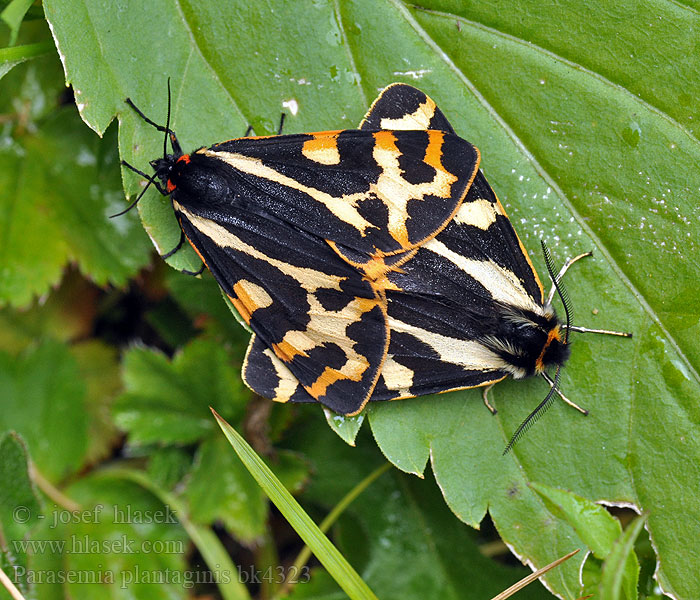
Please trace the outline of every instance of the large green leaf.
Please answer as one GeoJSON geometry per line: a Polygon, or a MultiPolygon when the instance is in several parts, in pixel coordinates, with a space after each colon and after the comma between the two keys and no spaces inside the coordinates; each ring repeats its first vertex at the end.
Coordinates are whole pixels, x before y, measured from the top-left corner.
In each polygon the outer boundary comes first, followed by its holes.
{"type": "MultiPolygon", "coordinates": [[[[634,340],[578,336],[562,383],[566,393],[592,411],[588,419],[558,404],[505,459],[500,455],[509,436],[547,390],[543,382],[506,382],[492,391],[499,415],[493,419],[481,405],[479,390],[372,407],[370,421],[376,440],[389,459],[406,471],[421,473],[428,459],[450,508],[467,523],[478,524],[488,509],[502,536],[521,557],[540,567],[582,543],[568,524],[551,513],[526,485],[529,479],[573,491],[588,498],[634,504],[649,512],[648,527],[659,558],[658,581],[678,597],[700,597],[700,570],[687,561],[687,542],[700,536],[699,500],[686,492],[700,486],[698,425],[700,304],[696,293],[700,146],[695,136],[700,59],[696,50],[697,10],[677,3],[564,0],[555,4],[425,1],[420,8],[397,0],[340,2],[239,2],[232,4],[158,1],[125,11],[111,4],[45,1],[44,5],[83,119],[100,133],[119,114],[121,155],[142,169],[162,152],[162,136],[136,118],[122,101],[128,95],[156,121],[165,121],[167,76],[173,79],[173,123],[186,149],[237,136],[251,123],[259,134],[273,130],[283,106],[299,108],[287,121],[288,132],[353,126],[381,87],[397,79],[418,85],[438,102],[459,133],[481,148],[485,172],[541,271],[538,239],[545,238],[557,260],[593,248],[595,257],[578,264],[566,278],[582,324],[634,331],[634,340]]],[[[174,246],[180,234],[167,202],[150,191],[140,208],[146,228],[162,253],[174,246]]],[[[549,587],[564,597],[578,597],[578,564],[571,560],[546,576],[549,587]]],[[[196,267],[196,259],[175,256],[174,265],[196,267]]],[[[136,176],[126,174],[127,189],[136,192],[136,176]]]]}
{"type": "Polygon", "coordinates": [[[7,116],[6,137],[0,149],[0,259],[4,267],[0,271],[0,304],[27,305],[33,296],[45,294],[50,286],[57,282],[66,263],[75,260],[85,276],[104,286],[109,283],[121,285],[150,259],[148,242],[132,215],[116,220],[106,218],[123,206],[118,173],[118,156],[115,148],[116,128],[109,129],[103,141],[82,126],[74,106],[56,108],[57,97],[51,94],[65,92],[53,89],[55,74],[60,73],[58,60],[51,56],[53,62],[42,60],[18,69],[3,79],[2,108],[12,110],[7,116]]]}

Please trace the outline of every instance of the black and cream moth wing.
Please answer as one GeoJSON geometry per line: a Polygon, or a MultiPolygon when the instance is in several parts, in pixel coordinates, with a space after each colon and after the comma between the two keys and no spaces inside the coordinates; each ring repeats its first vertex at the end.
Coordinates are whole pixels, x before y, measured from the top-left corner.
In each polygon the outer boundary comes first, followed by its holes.
{"type": "MultiPolygon", "coordinates": [[[[300,383],[284,362],[278,358],[274,351],[268,347],[257,336],[253,336],[248,346],[242,369],[242,376],[244,381],[249,388],[261,396],[277,402],[312,403],[317,402],[300,383]]],[[[333,409],[338,413],[346,415],[353,415],[359,412],[354,406],[349,410],[333,409]]],[[[360,410],[365,406],[366,402],[361,405],[360,410]]]]}
{"type": "MultiPolygon", "coordinates": [[[[345,414],[358,412],[366,403],[377,380],[386,352],[388,337],[386,329],[385,302],[354,268],[342,261],[322,239],[298,231],[291,235],[288,224],[273,221],[250,206],[232,206],[215,220],[196,213],[189,206],[193,201],[178,189],[173,205],[184,232],[241,316],[254,332],[250,347],[261,348],[274,359],[277,370],[287,370],[306,396],[345,414]]],[[[247,360],[243,372],[247,385],[269,398],[269,385],[261,381],[247,360]]],[[[287,399],[284,388],[277,390],[278,400],[287,399]]]]}
{"type": "MultiPolygon", "coordinates": [[[[500,203],[480,170],[455,216],[438,235],[418,248],[400,269],[388,274],[386,288],[390,349],[371,400],[402,398],[479,386],[499,381],[509,374],[520,378],[542,367],[544,350],[559,332],[553,312],[543,305],[542,285],[525,250],[500,203]]],[[[432,100],[419,90],[403,84],[394,84],[386,89],[373,105],[362,126],[401,128],[432,127],[453,133],[453,128],[432,100]]]]}
{"type": "Polygon", "coordinates": [[[227,195],[223,198],[220,190],[207,190],[206,197],[214,198],[213,212],[234,202],[247,203],[288,225],[324,239],[347,261],[364,271],[369,278],[382,276],[385,258],[415,248],[436,234],[455,215],[477,171],[479,159],[478,152],[472,145],[453,134],[440,131],[369,131],[347,130],[323,133],[236,139],[196,151],[188,157],[199,168],[221,173],[227,195]]]}
{"type": "MultiPolygon", "coordinates": [[[[515,305],[537,313],[541,306],[541,291],[534,271],[528,268],[522,280],[513,275],[514,270],[524,269],[514,244],[518,237],[510,238],[507,218],[504,224],[509,242],[485,242],[481,238],[503,215],[491,188],[486,184],[472,189],[455,219],[437,236],[415,251],[399,270],[389,273],[385,282],[390,343],[388,353],[370,400],[377,401],[405,398],[475,387],[496,382],[511,374],[520,374],[502,355],[497,340],[513,335],[513,326],[500,307],[515,305]],[[474,202],[483,214],[478,219],[467,207],[474,202]],[[493,338],[493,343],[486,343],[485,333],[493,338]],[[490,255],[499,256],[500,263],[491,259],[490,255]]],[[[312,402],[312,398],[297,385],[293,377],[275,357],[261,345],[250,345],[244,375],[254,389],[263,395],[279,401],[312,402]]],[[[534,342],[543,346],[547,336],[543,329],[534,342]]]]}
{"type": "MultiPolygon", "coordinates": [[[[518,317],[522,323],[536,318],[542,312],[541,293],[533,271],[518,271],[523,267],[515,240],[500,231],[499,220],[510,226],[488,186],[481,187],[476,180],[464,204],[453,221],[434,239],[427,242],[399,271],[389,273],[386,293],[390,343],[389,352],[373,397],[377,400],[409,397],[480,386],[498,381],[508,375],[521,376],[526,373],[513,367],[513,351],[503,358],[504,340],[515,340],[522,344],[524,336],[534,333],[530,327],[518,331],[518,317]],[[488,229],[491,235],[498,234],[500,240],[491,239],[488,229]]],[[[548,336],[545,323],[533,342],[543,348],[548,336]]]]}
{"type": "Polygon", "coordinates": [[[432,99],[416,88],[402,83],[394,83],[385,88],[372,104],[359,126],[363,130],[377,130],[381,129],[394,130],[433,130],[442,131],[454,134],[454,129],[432,99]]]}

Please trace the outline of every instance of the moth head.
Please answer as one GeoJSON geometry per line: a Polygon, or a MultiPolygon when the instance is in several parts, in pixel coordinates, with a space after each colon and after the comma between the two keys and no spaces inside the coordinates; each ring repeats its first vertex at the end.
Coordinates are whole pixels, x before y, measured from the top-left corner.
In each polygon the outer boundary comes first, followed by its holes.
{"type": "Polygon", "coordinates": [[[154,170],[154,175],[150,177],[124,160],[120,161],[122,165],[147,179],[147,184],[134,201],[124,210],[110,216],[110,218],[121,216],[135,207],[144,195],[150,185],[154,184],[162,194],[168,195],[175,189],[170,182],[170,174],[175,164],[182,159],[189,159],[184,154],[179,143],[175,132],[170,129],[171,107],[171,96],[170,79],[168,78],[168,106],[166,126],[159,125],[150,119],[127,97],[126,102],[136,113],[143,120],[157,130],[164,133],[162,158],[152,160],[149,164],[154,170]],[[168,138],[174,152],[168,155],[167,149],[168,138]]]}
{"type": "Polygon", "coordinates": [[[151,160],[149,164],[153,169],[155,178],[159,180],[163,187],[167,187],[167,182],[174,165],[178,157],[173,154],[167,154],[162,158],[151,160]]]}
{"type": "Polygon", "coordinates": [[[549,330],[547,341],[537,362],[536,367],[536,371],[540,373],[552,367],[561,367],[568,360],[570,353],[570,348],[567,342],[566,335],[562,335],[561,326],[557,323],[553,328],[549,330]]]}

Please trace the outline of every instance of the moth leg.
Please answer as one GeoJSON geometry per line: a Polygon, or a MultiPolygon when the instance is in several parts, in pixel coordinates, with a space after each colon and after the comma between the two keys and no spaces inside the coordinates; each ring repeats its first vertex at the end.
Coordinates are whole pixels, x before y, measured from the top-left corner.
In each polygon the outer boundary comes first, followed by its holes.
{"type": "MultiPolygon", "coordinates": [[[[592,251],[590,251],[568,259],[562,267],[556,277],[556,281],[559,282],[567,271],[574,263],[583,258],[592,255],[592,251]]],[[[555,293],[556,293],[556,287],[552,285],[552,287],[547,298],[547,305],[551,304],[555,293]]]]}
{"type": "Polygon", "coordinates": [[[197,271],[195,272],[184,269],[183,269],[178,272],[185,274],[186,275],[194,276],[198,276],[202,274],[206,268],[206,266],[203,262],[201,268],[197,271]]]}
{"type": "Polygon", "coordinates": [[[131,99],[127,97],[125,101],[137,114],[140,117],[147,123],[157,129],[158,131],[166,133],[171,133],[170,129],[156,123],[145,115],[134,103],[131,99]]]}
{"type": "MultiPolygon", "coordinates": [[[[623,337],[633,337],[633,334],[629,332],[623,332],[601,329],[594,329],[576,326],[568,326],[568,330],[584,333],[592,333],[612,335],[623,337]]],[[[561,280],[564,275],[574,263],[583,258],[592,255],[592,250],[569,259],[564,264],[556,277],[557,282],[561,280]]],[[[553,285],[547,299],[547,304],[551,304],[557,288],[553,285]]],[[[562,325],[562,327],[567,328],[566,324],[562,325]]]]}
{"type": "Polygon", "coordinates": [[[277,135],[281,135],[282,133],[284,124],[286,116],[286,112],[282,112],[280,118],[277,135]]]}
{"type": "Polygon", "coordinates": [[[253,126],[252,125],[248,125],[243,137],[249,137],[253,130],[253,126]]]}
{"type": "Polygon", "coordinates": [[[484,388],[482,393],[483,401],[485,405],[491,413],[492,415],[496,415],[498,411],[491,405],[488,399],[488,393],[495,385],[495,383],[491,383],[484,388]]]}
{"type": "MultiPolygon", "coordinates": [[[[589,413],[589,411],[579,406],[569,399],[556,387],[555,391],[560,397],[563,401],[583,414],[587,416],[589,413]]],[[[550,386],[554,387],[555,383],[551,378],[546,372],[542,372],[541,374],[544,379],[548,382],[550,386]]]]}
{"type": "Polygon", "coordinates": [[[160,257],[164,260],[170,257],[175,254],[178,250],[180,250],[184,242],[185,238],[184,230],[183,232],[181,229],[181,233],[180,238],[176,246],[170,251],[160,257]]]}
{"type": "Polygon", "coordinates": [[[163,126],[156,123],[145,115],[133,102],[130,98],[126,98],[125,101],[137,114],[140,117],[148,124],[152,126],[157,130],[166,134],[166,141],[169,136],[174,149],[179,154],[183,153],[176,135],[169,127],[170,115],[171,94],[170,91],[170,81],[168,78],[168,122],[167,126],[163,126]]]}
{"type": "Polygon", "coordinates": [[[163,189],[159,182],[155,180],[153,175],[150,176],[123,160],[120,163],[124,166],[143,177],[156,187],[156,188],[161,195],[166,196],[168,195],[168,192],[163,189]]]}
{"type": "Polygon", "coordinates": [[[592,333],[612,335],[623,337],[633,337],[633,334],[630,332],[623,332],[601,329],[595,329],[583,327],[575,326],[570,326],[568,328],[570,331],[574,331],[584,333],[592,333]]]}

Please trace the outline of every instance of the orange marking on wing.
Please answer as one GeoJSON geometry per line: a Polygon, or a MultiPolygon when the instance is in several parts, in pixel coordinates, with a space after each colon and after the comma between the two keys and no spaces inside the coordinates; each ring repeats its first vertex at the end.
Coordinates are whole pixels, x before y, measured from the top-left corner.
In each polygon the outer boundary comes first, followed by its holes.
{"type": "Polygon", "coordinates": [[[252,314],[247,308],[244,303],[234,296],[226,294],[229,299],[243,320],[248,324],[250,324],[252,314]]]}
{"type": "Polygon", "coordinates": [[[442,149],[444,138],[444,132],[435,130],[431,131],[428,131],[429,142],[425,152],[424,161],[435,169],[445,171],[445,169],[442,164],[442,149]]]}
{"type": "Polygon", "coordinates": [[[321,164],[331,165],[340,163],[340,156],[337,141],[339,132],[329,132],[325,133],[320,133],[310,134],[314,137],[304,142],[302,149],[302,154],[308,159],[321,164]]]}
{"type": "Polygon", "coordinates": [[[373,256],[370,261],[361,266],[367,279],[371,281],[383,279],[390,268],[382,257],[378,256],[373,256]]]}
{"type": "Polygon", "coordinates": [[[375,143],[379,149],[385,151],[394,153],[399,154],[399,151],[396,145],[397,138],[391,131],[383,130],[374,133],[375,143]]]}
{"type": "Polygon", "coordinates": [[[260,286],[252,282],[245,280],[241,280],[233,285],[233,291],[238,299],[234,304],[238,310],[238,305],[244,306],[242,313],[239,309],[239,312],[246,322],[249,323],[253,313],[260,308],[266,308],[272,304],[272,299],[266,291],[260,286]]]}
{"type": "Polygon", "coordinates": [[[336,369],[330,367],[326,367],[321,375],[317,379],[308,389],[312,397],[318,398],[326,394],[327,388],[338,381],[343,380],[360,381],[364,373],[370,365],[366,360],[363,364],[359,363],[356,369],[350,373],[344,373],[336,369]]]}
{"type": "Polygon", "coordinates": [[[356,298],[357,306],[361,313],[365,313],[369,312],[375,308],[379,303],[378,298],[356,298]]]}
{"type": "Polygon", "coordinates": [[[298,349],[289,343],[283,340],[278,344],[272,343],[271,345],[273,350],[278,357],[284,361],[288,363],[292,361],[295,356],[299,355],[304,356],[309,356],[303,351],[298,349]]]}
{"type": "MultiPolygon", "coordinates": [[[[435,130],[428,132],[429,142],[425,152],[424,161],[438,171],[442,171],[451,175],[442,164],[442,158],[443,154],[442,150],[444,141],[444,132],[435,130]]],[[[437,190],[436,195],[440,197],[449,197],[451,193],[452,185],[458,178],[451,176],[445,180],[441,186],[436,186],[437,190]]]]}

